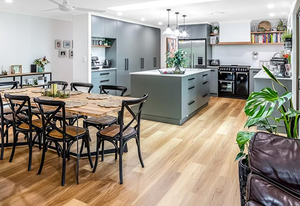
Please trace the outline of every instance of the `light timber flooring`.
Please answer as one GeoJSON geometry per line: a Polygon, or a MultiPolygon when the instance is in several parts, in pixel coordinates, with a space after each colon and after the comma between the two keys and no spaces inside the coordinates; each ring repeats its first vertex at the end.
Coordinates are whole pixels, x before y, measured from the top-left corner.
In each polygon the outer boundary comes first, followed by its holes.
{"type": "MultiPolygon", "coordinates": [[[[5,149],[4,160],[0,161],[0,205],[11,206],[32,205],[63,205],[74,206],[95,205],[102,206],[106,205],[119,206],[131,205],[144,206],[180,206],[223,206],[240,206],[239,197],[238,166],[234,160],[238,150],[235,140],[237,132],[243,129],[246,117],[243,111],[245,100],[221,98],[212,97],[209,105],[183,125],[179,126],[143,120],[141,130],[141,145],[145,168],[141,168],[134,140],[129,141],[129,152],[124,155],[124,185],[119,185],[118,168],[118,161],[114,161],[114,155],[106,155],[103,163],[99,161],[97,172],[93,173],[86,158],[80,158],[80,182],[77,186],[75,170],[76,159],[72,158],[67,164],[66,183],[64,187],[60,186],[61,180],[61,160],[56,153],[51,151],[47,151],[44,167],[41,175],[37,175],[41,157],[41,152],[37,147],[33,147],[33,160],[32,171],[27,172],[28,156],[28,146],[17,147],[13,162],[8,162],[11,151],[10,147],[5,149]]],[[[89,129],[92,136],[92,150],[95,150],[95,129],[89,129]]],[[[106,146],[110,146],[107,141],[106,146]]]]}

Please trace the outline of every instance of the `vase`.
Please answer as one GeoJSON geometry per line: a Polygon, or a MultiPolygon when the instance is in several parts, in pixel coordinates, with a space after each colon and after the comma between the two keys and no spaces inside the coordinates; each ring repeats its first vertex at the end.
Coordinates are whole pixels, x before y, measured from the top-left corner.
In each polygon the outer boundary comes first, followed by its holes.
{"type": "Polygon", "coordinates": [[[241,159],[239,162],[238,166],[239,168],[239,174],[240,192],[240,197],[241,205],[245,205],[246,201],[246,192],[247,178],[250,173],[250,169],[246,161],[246,159],[241,159]]]}
{"type": "Polygon", "coordinates": [[[291,75],[291,64],[285,64],[285,70],[286,68],[285,75],[285,76],[290,77],[291,75]]]}
{"type": "Polygon", "coordinates": [[[175,68],[174,73],[177,74],[181,74],[181,69],[179,65],[176,65],[175,68]]]}
{"type": "Polygon", "coordinates": [[[44,72],[44,67],[39,66],[38,68],[38,72],[44,72]]]}

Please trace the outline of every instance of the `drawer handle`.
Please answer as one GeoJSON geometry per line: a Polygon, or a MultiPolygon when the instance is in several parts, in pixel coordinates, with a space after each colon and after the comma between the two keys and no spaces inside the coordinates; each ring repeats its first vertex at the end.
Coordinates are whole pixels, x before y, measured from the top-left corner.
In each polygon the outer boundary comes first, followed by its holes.
{"type": "Polygon", "coordinates": [[[109,82],[109,80],[103,80],[101,81],[100,82],[100,83],[109,82]]]}
{"type": "Polygon", "coordinates": [[[208,76],[208,74],[204,74],[203,77],[208,76]]]}
{"type": "Polygon", "coordinates": [[[109,73],[100,73],[100,76],[109,75],[109,73]]]}
{"type": "Polygon", "coordinates": [[[196,80],[194,79],[196,78],[192,78],[188,79],[188,81],[196,80]]]}
{"type": "Polygon", "coordinates": [[[202,96],[204,98],[209,95],[207,94],[206,94],[202,96]]]}
{"type": "Polygon", "coordinates": [[[195,103],[195,101],[191,101],[191,102],[187,104],[190,105],[191,105],[195,103]]]}
{"type": "Polygon", "coordinates": [[[204,81],[206,82],[203,82],[203,85],[208,83],[208,81],[204,81]]]}
{"type": "Polygon", "coordinates": [[[194,86],[190,87],[189,86],[188,90],[194,89],[196,87],[194,86]]]}

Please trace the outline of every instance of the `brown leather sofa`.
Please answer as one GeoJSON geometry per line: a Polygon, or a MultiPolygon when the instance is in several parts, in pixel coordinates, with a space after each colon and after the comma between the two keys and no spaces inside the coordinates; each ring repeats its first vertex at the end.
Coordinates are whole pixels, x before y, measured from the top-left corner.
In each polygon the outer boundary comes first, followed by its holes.
{"type": "Polygon", "coordinates": [[[262,206],[260,205],[269,206],[300,206],[300,140],[291,139],[263,132],[257,132],[250,142],[249,149],[249,165],[252,173],[248,176],[247,189],[247,201],[246,206],[262,206]]]}

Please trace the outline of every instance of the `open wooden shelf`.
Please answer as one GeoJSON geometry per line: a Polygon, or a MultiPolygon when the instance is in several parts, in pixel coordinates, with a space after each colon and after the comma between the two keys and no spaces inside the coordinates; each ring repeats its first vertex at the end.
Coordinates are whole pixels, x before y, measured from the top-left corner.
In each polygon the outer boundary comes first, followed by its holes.
{"type": "Polygon", "coordinates": [[[110,48],[112,46],[99,45],[92,45],[92,47],[99,47],[106,48],[110,48]]]}
{"type": "Polygon", "coordinates": [[[266,31],[264,32],[251,32],[251,34],[269,34],[280,33],[284,33],[284,31],[266,31]]]}
{"type": "Polygon", "coordinates": [[[252,43],[252,45],[284,45],[284,43],[252,43]]]}
{"type": "Polygon", "coordinates": [[[210,36],[215,36],[219,35],[219,33],[211,33],[210,36]]]}
{"type": "Polygon", "coordinates": [[[220,45],[284,45],[284,43],[256,43],[240,42],[234,42],[230,43],[225,43],[211,44],[209,44],[213,46],[217,45],[215,46],[220,45]]]}

